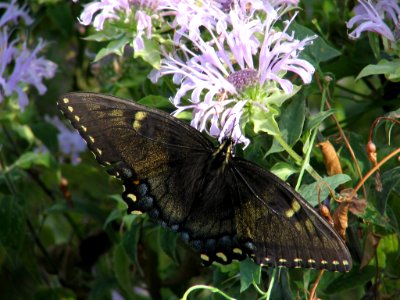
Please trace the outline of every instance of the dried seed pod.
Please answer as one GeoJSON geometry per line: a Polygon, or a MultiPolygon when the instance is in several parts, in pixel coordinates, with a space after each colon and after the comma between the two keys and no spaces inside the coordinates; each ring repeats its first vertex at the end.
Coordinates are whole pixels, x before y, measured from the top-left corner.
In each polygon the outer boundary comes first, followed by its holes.
{"type": "Polygon", "coordinates": [[[332,144],[328,141],[324,141],[316,145],[321,149],[323,155],[323,159],[327,172],[328,175],[331,176],[337,174],[342,174],[342,170],[338,155],[337,154],[335,149],[332,144]]]}

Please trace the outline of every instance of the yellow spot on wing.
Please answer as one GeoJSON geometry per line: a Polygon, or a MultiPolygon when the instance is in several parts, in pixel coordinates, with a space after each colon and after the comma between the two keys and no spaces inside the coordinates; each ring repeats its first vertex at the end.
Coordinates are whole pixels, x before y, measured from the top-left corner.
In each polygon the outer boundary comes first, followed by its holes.
{"type": "Polygon", "coordinates": [[[73,108],[72,106],[69,106],[67,107],[70,112],[72,113],[74,109],[73,108]]]}
{"type": "Polygon", "coordinates": [[[67,98],[63,98],[63,102],[66,104],[70,103],[69,102],[69,99],[67,98]]]}
{"type": "Polygon", "coordinates": [[[87,132],[87,127],[86,127],[82,125],[81,127],[83,131],[83,132],[87,132]]]}
{"type": "Polygon", "coordinates": [[[233,252],[237,254],[242,254],[242,250],[239,248],[235,248],[234,247],[233,252]]]}
{"type": "Polygon", "coordinates": [[[291,209],[288,209],[285,213],[286,217],[289,218],[294,217],[292,216],[296,213],[291,209]]]}
{"type": "Polygon", "coordinates": [[[138,180],[134,180],[132,181],[134,185],[137,185],[141,182],[138,180]]]}
{"type": "Polygon", "coordinates": [[[102,155],[102,151],[98,148],[96,148],[96,152],[97,151],[99,155],[102,155]]]}
{"type": "Polygon", "coordinates": [[[144,212],[142,212],[138,210],[134,210],[130,213],[132,214],[139,215],[143,213],[144,212]]]}
{"type": "Polygon", "coordinates": [[[77,115],[74,116],[74,117],[77,122],[81,121],[80,120],[80,117],[77,115]]]}
{"type": "Polygon", "coordinates": [[[137,197],[133,194],[129,194],[126,196],[134,202],[136,202],[137,201],[137,197]]]}
{"type": "Polygon", "coordinates": [[[227,258],[225,254],[221,252],[217,252],[216,255],[216,256],[220,258],[225,262],[227,262],[227,258]]]}
{"type": "Polygon", "coordinates": [[[147,113],[142,111],[138,111],[135,115],[134,118],[133,127],[135,130],[139,130],[141,126],[141,121],[145,119],[147,115],[147,113]]]}
{"type": "Polygon", "coordinates": [[[142,111],[138,111],[135,115],[135,120],[140,121],[146,118],[147,114],[146,112],[142,111]]]}
{"type": "Polygon", "coordinates": [[[313,224],[310,219],[307,219],[305,223],[307,229],[310,233],[314,233],[314,228],[313,224]]]}
{"type": "Polygon", "coordinates": [[[92,136],[88,136],[89,139],[93,144],[95,140],[94,139],[92,136]]]}
{"type": "Polygon", "coordinates": [[[290,218],[301,209],[301,207],[299,203],[296,199],[293,199],[291,204],[291,208],[286,211],[285,214],[287,218],[290,218]]]}
{"type": "Polygon", "coordinates": [[[278,261],[281,263],[285,263],[288,261],[286,259],[282,258],[281,257],[278,261]]]}
{"type": "Polygon", "coordinates": [[[297,213],[300,209],[301,207],[298,201],[294,199],[293,200],[293,201],[291,205],[291,206],[293,210],[293,211],[297,213]]]}
{"type": "Polygon", "coordinates": [[[208,255],[204,254],[201,254],[200,256],[202,260],[207,261],[209,261],[210,260],[208,255]]]}
{"type": "Polygon", "coordinates": [[[335,260],[333,260],[332,264],[333,262],[333,265],[339,265],[339,261],[335,260]]]}
{"type": "Polygon", "coordinates": [[[345,266],[349,265],[349,262],[347,260],[343,260],[342,264],[343,262],[343,266],[344,264],[345,266]]]}

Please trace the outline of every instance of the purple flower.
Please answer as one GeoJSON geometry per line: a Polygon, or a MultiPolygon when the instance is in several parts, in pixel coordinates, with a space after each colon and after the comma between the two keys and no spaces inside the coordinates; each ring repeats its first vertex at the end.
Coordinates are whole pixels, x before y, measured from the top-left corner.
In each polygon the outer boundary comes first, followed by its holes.
{"type": "Polygon", "coordinates": [[[94,26],[97,31],[103,30],[104,24],[107,20],[119,20],[124,16],[124,22],[128,22],[132,14],[134,14],[134,18],[136,22],[136,35],[133,42],[133,46],[136,51],[143,50],[144,48],[144,43],[143,36],[151,40],[153,27],[152,22],[152,18],[159,18],[156,14],[160,7],[162,7],[166,1],[160,0],[102,0],[98,1],[92,2],[84,6],[84,10],[81,15],[79,20],[81,24],[87,26],[91,24],[94,26]]]}
{"type": "Polygon", "coordinates": [[[126,16],[129,16],[131,12],[131,1],[127,0],[102,0],[100,1],[92,2],[84,6],[84,10],[81,15],[79,21],[85,26],[89,25],[93,22],[93,26],[99,31],[103,29],[104,23],[107,19],[116,20],[120,20],[120,11],[124,12],[126,16]]]}
{"type": "MultiPolygon", "coordinates": [[[[162,61],[160,70],[151,72],[150,77],[155,82],[160,76],[173,75],[173,82],[179,86],[178,91],[172,101],[177,108],[176,114],[186,109],[193,109],[193,118],[191,125],[199,130],[204,130],[220,140],[230,136],[238,143],[248,144],[248,139],[242,134],[240,121],[246,105],[250,106],[255,105],[266,111],[269,105],[260,93],[254,93],[255,88],[261,91],[279,89],[286,94],[293,93],[293,83],[283,76],[288,72],[296,74],[307,84],[311,82],[314,67],[306,61],[298,57],[302,49],[316,37],[310,37],[301,41],[294,38],[294,34],[288,35],[287,30],[293,19],[289,21],[283,31],[276,31],[273,26],[279,17],[278,13],[280,8],[276,10],[269,5],[253,6],[254,11],[250,12],[239,5],[234,5],[221,22],[211,20],[205,26],[209,37],[206,41],[198,30],[201,24],[196,22],[192,28],[190,22],[181,33],[181,43],[174,53],[163,52],[165,57],[162,61]],[[256,10],[269,11],[264,20],[256,16],[256,10]],[[193,104],[185,105],[185,97],[190,93],[188,100],[193,104]],[[189,49],[185,44],[192,44],[195,50],[189,49]]],[[[218,11],[219,7],[211,10],[207,7],[211,11],[218,11]]],[[[260,92],[264,97],[266,92],[260,92]]]]}
{"type": "Polygon", "coordinates": [[[396,41],[394,35],[390,27],[385,22],[385,16],[392,22],[395,28],[399,28],[400,12],[400,8],[395,0],[381,0],[376,3],[370,2],[372,1],[359,0],[359,4],[354,8],[355,16],[347,22],[347,27],[348,29],[356,27],[349,35],[350,38],[355,39],[359,38],[362,32],[366,31],[375,32],[383,36],[392,41],[396,41]]]}
{"type": "Polygon", "coordinates": [[[58,141],[59,147],[63,155],[62,162],[65,158],[69,158],[72,164],[75,165],[79,163],[80,159],[79,155],[86,150],[86,145],[83,139],[82,139],[77,131],[73,131],[66,127],[66,126],[59,118],[55,116],[53,117],[45,116],[45,120],[57,128],[59,132],[58,137],[58,141]]]}
{"type": "Polygon", "coordinates": [[[41,57],[38,57],[38,52],[42,50],[45,45],[41,40],[33,51],[28,48],[26,43],[17,39],[9,42],[10,39],[8,26],[12,23],[18,22],[21,17],[27,25],[31,24],[33,21],[26,11],[25,7],[19,8],[14,0],[9,4],[0,3],[0,9],[5,8],[6,10],[0,19],[0,102],[3,101],[4,96],[10,96],[15,92],[18,97],[18,102],[22,111],[28,103],[28,98],[25,91],[26,85],[33,85],[41,95],[47,91],[46,87],[42,82],[44,78],[50,78],[54,76],[57,66],[52,62],[41,57]]]}
{"type": "Polygon", "coordinates": [[[0,51],[0,88],[0,102],[2,101],[4,96],[10,96],[15,92],[18,96],[18,102],[22,112],[28,103],[28,98],[24,90],[24,85],[33,85],[41,95],[45,93],[47,89],[45,85],[41,82],[45,78],[51,78],[54,76],[57,66],[52,62],[41,57],[37,57],[39,51],[41,51],[45,45],[41,40],[34,50],[30,51],[27,47],[26,43],[19,45],[22,49],[15,47],[19,40],[14,40],[9,45],[8,41],[9,37],[7,27],[5,27],[0,33],[0,40],[1,44],[0,51]]]}
{"type": "Polygon", "coordinates": [[[6,11],[3,14],[0,19],[0,28],[2,28],[6,23],[11,22],[17,23],[18,22],[18,18],[22,18],[24,21],[26,25],[31,25],[33,21],[31,17],[27,14],[26,6],[24,6],[20,8],[16,4],[16,0],[13,0],[9,3],[0,3],[0,9],[4,9],[5,7],[6,11]]]}

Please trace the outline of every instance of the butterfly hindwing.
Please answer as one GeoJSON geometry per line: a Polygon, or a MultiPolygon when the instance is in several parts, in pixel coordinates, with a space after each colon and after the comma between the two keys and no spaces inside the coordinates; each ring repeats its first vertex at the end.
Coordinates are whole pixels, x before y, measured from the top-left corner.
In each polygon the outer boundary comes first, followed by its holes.
{"type": "Polygon", "coordinates": [[[330,225],[318,215],[310,205],[288,185],[269,172],[248,161],[232,156],[232,141],[226,140],[217,148],[196,129],[164,112],[114,97],[91,93],[71,93],[63,96],[58,103],[61,110],[85,140],[99,163],[106,167],[109,173],[123,181],[124,189],[122,196],[128,206],[128,213],[139,214],[145,212],[165,226],[179,233],[182,239],[198,250],[205,264],[210,264],[214,261],[225,263],[251,256],[256,262],[276,266],[301,267],[346,271],[351,267],[351,258],[343,241],[330,225]]]}
{"type": "Polygon", "coordinates": [[[254,244],[256,249],[254,258],[257,262],[275,266],[302,267],[333,270],[334,271],[348,271],[351,267],[351,257],[344,242],[331,225],[326,222],[303,198],[288,185],[271,173],[248,161],[235,157],[232,170],[238,183],[238,195],[235,211],[237,223],[237,233],[240,239],[250,241],[254,244]]]}

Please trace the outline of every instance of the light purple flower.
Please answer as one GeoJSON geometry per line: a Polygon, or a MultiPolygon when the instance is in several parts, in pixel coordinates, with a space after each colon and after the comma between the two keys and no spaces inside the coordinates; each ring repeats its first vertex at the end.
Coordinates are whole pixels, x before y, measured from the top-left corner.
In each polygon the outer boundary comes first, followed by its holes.
{"type": "Polygon", "coordinates": [[[108,20],[119,20],[124,17],[124,22],[128,22],[132,14],[134,14],[134,18],[136,22],[136,35],[133,41],[133,46],[136,51],[143,50],[144,48],[144,43],[143,36],[151,40],[153,27],[152,22],[152,18],[158,18],[157,13],[158,9],[167,1],[159,0],[100,0],[85,5],[79,20],[81,24],[87,26],[92,24],[98,32],[104,29],[104,23],[108,20]]]}
{"type": "Polygon", "coordinates": [[[13,0],[9,3],[0,3],[0,9],[6,9],[6,10],[2,15],[0,19],[0,28],[2,28],[6,23],[11,22],[16,23],[18,22],[18,18],[22,18],[24,21],[26,25],[31,25],[33,21],[31,17],[29,16],[27,11],[26,6],[21,7],[21,8],[16,4],[16,0],[13,0]]]}
{"type": "Polygon", "coordinates": [[[375,32],[383,36],[392,41],[395,41],[395,37],[392,30],[385,22],[385,17],[387,17],[388,21],[392,22],[394,28],[398,28],[400,24],[400,8],[398,4],[395,0],[381,0],[375,3],[371,1],[359,0],[359,4],[354,8],[355,16],[347,22],[347,28],[349,29],[357,26],[353,31],[349,33],[349,37],[353,39],[359,38],[362,32],[366,31],[375,32]]]}
{"type": "Polygon", "coordinates": [[[66,158],[70,159],[71,163],[74,165],[78,164],[80,161],[79,155],[86,150],[86,144],[77,131],[69,129],[58,117],[54,116],[53,117],[45,116],[45,120],[49,123],[56,127],[59,132],[58,136],[58,140],[59,148],[62,154],[63,154],[62,161],[66,158]]]}
{"type": "Polygon", "coordinates": [[[29,85],[34,85],[40,95],[44,94],[47,90],[46,86],[42,83],[43,79],[48,79],[54,76],[57,66],[52,62],[41,57],[37,57],[39,51],[41,51],[45,45],[41,40],[33,51],[28,49],[26,43],[23,43],[19,45],[22,49],[17,48],[16,46],[19,41],[15,40],[8,44],[8,39],[9,39],[7,27],[5,27],[0,33],[0,40],[1,44],[0,51],[0,103],[3,99],[4,95],[10,96],[15,92],[18,96],[18,102],[22,112],[28,103],[28,98],[24,90],[24,84],[29,85]]]}
{"type": "Polygon", "coordinates": [[[107,19],[115,20],[119,20],[121,11],[125,13],[126,16],[129,16],[131,12],[131,1],[127,0],[102,0],[89,3],[84,6],[84,10],[81,15],[79,20],[84,26],[90,25],[93,21],[93,26],[99,31],[103,29],[104,23],[107,19]]]}
{"type": "MultiPolygon", "coordinates": [[[[287,34],[288,28],[293,19],[289,21],[283,31],[275,31],[273,26],[279,17],[278,10],[274,10],[271,6],[253,7],[254,11],[250,14],[239,5],[234,5],[226,15],[224,23],[210,22],[206,24],[209,40],[204,40],[199,31],[197,22],[193,33],[189,32],[190,26],[184,29],[179,47],[174,53],[164,52],[165,57],[162,61],[160,70],[151,72],[150,77],[154,82],[161,76],[172,75],[174,84],[179,85],[178,90],[172,101],[177,108],[176,114],[186,109],[193,109],[193,118],[191,125],[199,130],[203,130],[220,140],[230,136],[238,143],[248,144],[248,139],[242,134],[240,121],[245,105],[260,101],[245,92],[247,88],[258,86],[261,90],[270,87],[274,82],[285,94],[291,94],[293,90],[293,83],[283,76],[288,72],[296,74],[307,84],[311,82],[314,67],[306,61],[298,57],[303,48],[310,43],[316,37],[310,37],[300,41],[294,38],[294,34],[287,34]],[[265,20],[256,17],[254,13],[258,10],[269,10],[276,13],[267,14],[265,20]],[[188,99],[192,104],[186,105],[183,97],[187,97],[190,92],[188,99]],[[195,50],[188,49],[185,42],[193,45],[195,50]]],[[[263,110],[268,111],[268,103],[257,103],[263,110]]]]}

